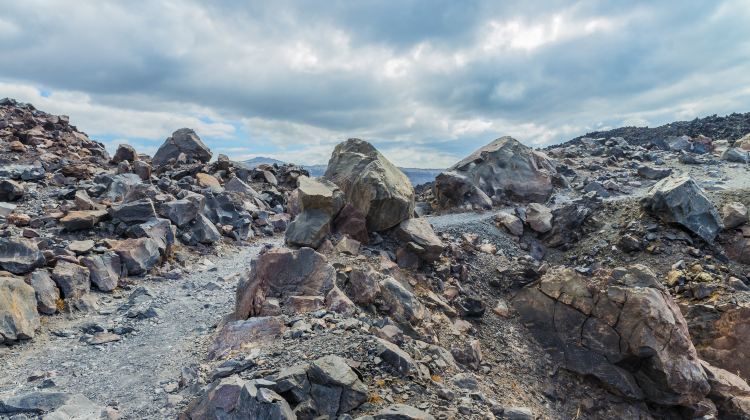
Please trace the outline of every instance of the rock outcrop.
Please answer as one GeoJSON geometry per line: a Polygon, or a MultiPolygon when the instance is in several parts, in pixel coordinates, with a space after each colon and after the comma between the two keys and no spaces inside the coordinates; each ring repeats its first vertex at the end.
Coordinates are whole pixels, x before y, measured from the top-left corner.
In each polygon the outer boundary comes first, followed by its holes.
{"type": "Polygon", "coordinates": [[[522,290],[513,302],[520,315],[540,342],[552,350],[565,367],[580,374],[594,376],[614,392],[633,399],[642,399],[663,405],[692,406],[705,398],[710,388],[690,338],[686,322],[677,306],[653,273],[644,266],[637,265],[626,268],[615,269],[606,277],[587,279],[570,268],[554,270],[543,276],[538,284],[522,290]]]}
{"type": "Polygon", "coordinates": [[[547,156],[524,145],[511,137],[506,136],[498,139],[476,151],[439,175],[435,180],[434,192],[438,205],[443,208],[471,206],[481,208],[489,208],[503,200],[527,202],[545,202],[553,192],[553,180],[556,173],[554,164],[547,156]]]}
{"type": "Polygon", "coordinates": [[[344,193],[347,202],[351,204],[365,216],[368,230],[373,233],[391,228],[412,216],[415,205],[413,188],[408,178],[368,142],[358,139],[350,139],[336,146],[329,161],[324,178],[338,185],[344,193]]]}
{"type": "Polygon", "coordinates": [[[333,288],[336,272],[324,256],[310,248],[303,247],[298,250],[280,249],[272,249],[261,255],[251,263],[251,268],[242,274],[236,292],[236,304],[234,314],[236,319],[246,319],[253,316],[269,315],[267,307],[268,300],[286,298],[284,303],[293,304],[288,298],[325,296],[333,288]]]}

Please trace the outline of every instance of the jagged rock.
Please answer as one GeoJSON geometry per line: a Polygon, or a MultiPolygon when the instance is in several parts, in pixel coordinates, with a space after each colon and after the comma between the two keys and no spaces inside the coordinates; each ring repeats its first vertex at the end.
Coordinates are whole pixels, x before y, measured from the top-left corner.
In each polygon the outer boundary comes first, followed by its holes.
{"type": "Polygon", "coordinates": [[[722,155],[722,159],[730,162],[743,163],[745,164],[750,163],[750,152],[739,148],[728,148],[722,155]]]}
{"type": "Polygon", "coordinates": [[[236,419],[281,420],[296,420],[297,418],[284,398],[269,388],[261,387],[256,386],[257,381],[250,381],[244,385],[240,393],[236,414],[236,419]]]}
{"type": "Polygon", "coordinates": [[[140,180],[146,181],[150,180],[152,172],[152,166],[145,162],[140,160],[136,160],[132,165],[132,169],[134,174],[138,175],[142,179],[140,180]]]}
{"type": "Polygon", "coordinates": [[[97,175],[94,180],[98,183],[106,186],[108,188],[99,198],[105,198],[113,202],[122,201],[129,192],[143,183],[141,179],[137,174],[129,173],[115,175],[107,174],[97,175]]]}
{"type": "Polygon", "coordinates": [[[340,254],[353,255],[358,255],[361,244],[357,241],[351,238],[345,236],[335,245],[334,251],[340,254]]]}
{"type": "Polygon", "coordinates": [[[650,189],[647,196],[642,199],[641,203],[646,210],[668,223],[675,223],[687,229],[707,242],[712,242],[722,227],[721,219],[716,208],[693,179],[686,175],[684,176],[675,176],[661,180],[650,189]]]}
{"type": "Polygon", "coordinates": [[[429,263],[433,262],[439,259],[445,247],[443,243],[434,231],[427,219],[421,218],[408,219],[402,222],[396,227],[395,232],[398,239],[406,244],[408,249],[425,261],[429,263]]]}
{"type": "Polygon", "coordinates": [[[136,225],[130,226],[127,231],[128,236],[135,238],[150,238],[157,241],[160,253],[165,256],[169,254],[175,242],[176,235],[174,226],[167,219],[155,218],[143,223],[136,225]]]}
{"type": "Polygon", "coordinates": [[[343,358],[335,355],[330,355],[317,359],[311,363],[307,374],[308,379],[311,383],[311,396],[317,416],[325,416],[334,417],[338,415],[347,413],[368,400],[367,386],[360,380],[355,372],[348,366],[343,358]]]}
{"type": "Polygon", "coordinates": [[[386,363],[402,375],[419,374],[419,368],[417,364],[410,355],[401,349],[397,345],[376,337],[377,347],[377,355],[386,363]]]}
{"type": "Polygon", "coordinates": [[[655,168],[650,166],[644,165],[640,165],[637,169],[638,175],[645,179],[652,180],[659,180],[667,177],[672,174],[672,168],[655,168]]]}
{"type": "Polygon", "coordinates": [[[282,249],[276,248],[262,254],[252,261],[250,270],[246,270],[241,276],[237,287],[236,296],[235,319],[242,319],[263,315],[262,310],[264,301],[268,298],[279,298],[293,296],[325,296],[333,287],[336,274],[335,269],[329,264],[324,256],[309,248],[301,248],[297,250],[282,249]]]}
{"type": "Polygon", "coordinates": [[[373,415],[373,420],[434,420],[434,417],[428,413],[411,406],[403,404],[393,404],[379,411],[373,415]]]}
{"type": "Polygon", "coordinates": [[[88,268],[67,261],[61,260],[56,265],[52,272],[51,276],[61,291],[62,295],[65,299],[75,299],[79,298],[88,292],[90,288],[90,272],[88,268]]]}
{"type": "Polygon", "coordinates": [[[547,245],[554,248],[566,245],[580,240],[583,236],[582,228],[591,217],[601,206],[601,198],[592,193],[590,193],[578,199],[554,209],[552,213],[554,223],[551,230],[541,236],[547,245]]]}
{"type": "Polygon", "coordinates": [[[368,271],[356,269],[351,272],[349,276],[349,282],[354,302],[364,305],[372,304],[380,293],[380,288],[378,280],[376,279],[377,273],[370,268],[368,271]]]}
{"type": "Polygon", "coordinates": [[[389,276],[381,280],[379,285],[382,299],[390,309],[389,313],[397,322],[416,324],[420,322],[425,316],[425,309],[416,296],[397,280],[389,276]]]}
{"type": "Polygon", "coordinates": [[[87,267],[90,271],[90,282],[99,289],[104,292],[109,292],[113,290],[117,287],[122,271],[122,263],[119,256],[113,252],[109,252],[104,254],[88,256],[81,258],[81,263],[87,267]]]}
{"type": "Polygon", "coordinates": [[[86,190],[77,190],[74,197],[74,201],[78,210],[92,210],[96,208],[96,203],[91,199],[86,190]]]}
{"type": "Polygon", "coordinates": [[[733,229],[742,225],[748,222],[748,210],[746,206],[739,202],[732,202],[724,205],[722,209],[722,218],[725,229],[733,229]]]}
{"type": "Polygon", "coordinates": [[[60,298],[60,292],[57,286],[46,270],[36,270],[31,274],[30,284],[35,292],[38,312],[49,315],[53,314],[57,312],[57,305],[60,298]]]}
{"type": "Polygon", "coordinates": [[[609,276],[588,280],[573,270],[566,268],[553,270],[544,275],[538,284],[522,290],[513,301],[515,308],[543,346],[553,351],[553,355],[560,359],[566,368],[582,375],[597,377],[608,389],[632,399],[644,399],[658,404],[690,406],[703,400],[710,389],[690,339],[686,322],[670,295],[647,267],[636,265],[626,269],[620,268],[613,270],[609,276]]]}
{"type": "Polygon", "coordinates": [[[443,208],[458,207],[470,205],[489,209],[494,204],[506,199],[528,202],[544,202],[553,192],[553,178],[556,174],[554,164],[547,156],[524,145],[511,137],[506,136],[495,140],[491,143],[479,149],[444,172],[437,176],[434,186],[434,192],[438,205],[443,208]]]}
{"type": "Polygon", "coordinates": [[[340,187],[349,202],[365,216],[368,230],[374,232],[391,228],[410,217],[414,211],[414,191],[407,177],[368,142],[358,139],[350,139],[336,146],[329,161],[324,178],[331,181],[340,187]]]}
{"type": "Polygon", "coordinates": [[[145,273],[152,269],[160,261],[159,242],[150,238],[138,238],[136,239],[127,239],[115,242],[112,247],[113,251],[118,254],[127,271],[127,275],[140,275],[145,273]]]}
{"type": "Polygon", "coordinates": [[[36,268],[44,266],[46,262],[44,255],[38,248],[37,244],[31,240],[22,238],[2,238],[0,241],[0,265],[3,269],[15,274],[24,274],[32,271],[36,268]]]}
{"type": "Polygon", "coordinates": [[[117,205],[112,207],[112,218],[129,224],[136,223],[145,222],[156,217],[156,212],[153,203],[151,199],[146,198],[117,205]]]}
{"type": "Polygon", "coordinates": [[[231,192],[235,192],[244,194],[250,197],[259,197],[259,193],[250,186],[237,177],[232,177],[224,186],[225,190],[231,192]]]}
{"type": "Polygon", "coordinates": [[[159,207],[159,214],[166,217],[179,227],[183,227],[196,218],[201,211],[204,203],[202,201],[186,199],[181,199],[162,203],[159,207]]]}
{"type": "Polygon", "coordinates": [[[73,394],[57,392],[35,391],[24,395],[6,395],[0,396],[0,414],[24,416],[18,418],[28,418],[25,414],[49,420],[70,420],[101,419],[106,418],[106,409],[94,403],[81,394],[73,394]]]}
{"type": "Polygon", "coordinates": [[[352,204],[347,203],[338,214],[333,221],[333,226],[332,228],[334,232],[342,235],[346,235],[360,242],[365,244],[369,242],[369,238],[365,216],[356,208],[352,204]]]}
{"type": "Polygon", "coordinates": [[[548,232],[552,229],[552,211],[547,207],[541,204],[535,203],[531,203],[526,208],[526,221],[531,229],[542,234],[548,232]]]}
{"type": "Polygon", "coordinates": [[[750,134],[748,134],[743,137],[739,139],[735,142],[734,146],[743,150],[750,151],[750,134]]]}
{"type": "Polygon", "coordinates": [[[152,160],[153,165],[158,168],[163,166],[173,159],[177,160],[180,154],[184,154],[188,160],[206,163],[211,159],[212,155],[209,149],[192,129],[183,128],[174,132],[171,137],[167,138],[164,143],[157,151],[152,160]]]}
{"type": "Polygon", "coordinates": [[[720,368],[711,365],[701,359],[701,364],[707,377],[711,390],[708,396],[715,404],[718,410],[721,419],[737,419],[737,420],[750,418],[750,386],[740,377],[720,368]]]}
{"type": "Polygon", "coordinates": [[[110,215],[106,210],[87,210],[83,211],[71,211],[59,220],[65,229],[70,232],[75,231],[91,229],[98,223],[110,215]]]}
{"type": "Polygon", "coordinates": [[[0,181],[0,201],[16,201],[22,198],[24,194],[24,189],[23,185],[15,181],[5,179],[0,181]]]}
{"type": "Polygon", "coordinates": [[[495,217],[495,221],[500,225],[506,228],[508,232],[515,236],[522,236],[524,229],[523,222],[516,216],[506,212],[499,212],[495,217]]]}
{"type": "Polygon", "coordinates": [[[304,246],[316,248],[320,246],[326,235],[330,232],[331,222],[344,205],[344,196],[337,186],[330,181],[314,179],[304,176],[298,178],[299,186],[295,191],[296,205],[300,213],[289,225],[286,231],[285,239],[288,244],[298,246],[304,246]]]}
{"type": "Polygon", "coordinates": [[[134,147],[130,145],[126,144],[120,144],[112,158],[111,163],[118,164],[124,161],[128,161],[132,163],[139,160],[138,155],[134,147]]]}
{"type": "Polygon", "coordinates": [[[730,258],[742,264],[750,264],[750,226],[742,226],[741,230],[736,232],[735,235],[729,238],[725,247],[728,255],[730,258]]]}
{"type": "MultiPolygon", "coordinates": [[[[18,340],[29,339],[33,338],[36,330],[40,327],[40,322],[37,310],[37,302],[34,289],[19,279],[7,277],[0,277],[0,344],[7,344],[18,340]]],[[[0,398],[0,413],[3,413],[3,402],[0,398]]]]}
{"type": "Polygon", "coordinates": [[[199,243],[208,244],[214,243],[221,240],[221,235],[214,224],[209,219],[200,213],[192,222],[189,228],[189,244],[195,244],[199,243]]]}
{"type": "Polygon", "coordinates": [[[308,210],[298,215],[289,225],[285,233],[285,240],[287,244],[295,246],[318,248],[322,243],[326,236],[330,231],[330,226],[331,216],[321,210],[308,210]]]}

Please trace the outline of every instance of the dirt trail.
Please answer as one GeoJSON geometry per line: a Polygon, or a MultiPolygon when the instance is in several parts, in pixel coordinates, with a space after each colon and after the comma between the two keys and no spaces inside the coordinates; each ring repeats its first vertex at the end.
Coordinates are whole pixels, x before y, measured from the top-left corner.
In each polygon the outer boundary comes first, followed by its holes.
{"type": "MultiPolygon", "coordinates": [[[[196,269],[178,280],[140,281],[129,291],[108,295],[101,295],[99,312],[69,319],[61,315],[45,318],[43,330],[34,340],[11,347],[0,347],[0,393],[10,392],[20,394],[40,386],[43,380],[26,381],[35,372],[54,372],[52,391],[83,394],[97,403],[118,407],[124,419],[175,418],[180,406],[185,403],[179,393],[167,394],[164,389],[177,382],[183,369],[196,365],[203,360],[207,338],[213,328],[232,307],[236,280],[222,281],[247,266],[264,245],[260,242],[231,254],[207,257],[216,265],[212,268],[195,264],[196,269]],[[91,345],[83,341],[82,326],[93,323],[103,326],[132,326],[136,331],[123,335],[121,341],[98,345],[91,345]],[[155,309],[156,317],[141,319],[128,317],[146,310],[142,315],[149,316],[148,309],[155,309]],[[151,296],[141,294],[141,286],[146,288],[151,296]],[[135,305],[125,308],[134,299],[135,305]]],[[[281,239],[273,239],[265,243],[279,244],[281,239]]]]}

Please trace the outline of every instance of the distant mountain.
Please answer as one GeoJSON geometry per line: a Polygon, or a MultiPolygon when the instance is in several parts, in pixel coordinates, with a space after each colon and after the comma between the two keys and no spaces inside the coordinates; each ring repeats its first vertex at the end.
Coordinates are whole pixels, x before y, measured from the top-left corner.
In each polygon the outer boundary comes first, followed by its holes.
{"type": "Polygon", "coordinates": [[[275,159],[267,157],[256,157],[251,159],[240,162],[251,168],[255,167],[262,164],[270,164],[268,165],[278,164],[280,165],[285,163],[285,162],[275,159]]]}
{"type": "MultiPolygon", "coordinates": [[[[435,177],[444,170],[440,169],[403,168],[399,168],[404,172],[414,186],[434,181],[435,177]]],[[[284,164],[285,162],[275,159],[266,157],[258,157],[241,162],[250,167],[254,167],[261,164],[284,164]]],[[[327,169],[327,165],[303,165],[303,168],[307,170],[312,177],[319,177],[323,175],[327,169]]]]}

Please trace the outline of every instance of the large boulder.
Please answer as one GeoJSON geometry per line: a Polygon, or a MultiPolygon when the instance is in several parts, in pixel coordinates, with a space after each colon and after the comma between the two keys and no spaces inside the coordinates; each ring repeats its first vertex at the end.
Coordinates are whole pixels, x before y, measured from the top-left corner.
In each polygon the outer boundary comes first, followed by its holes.
{"type": "Polygon", "coordinates": [[[177,159],[183,153],[188,161],[207,162],[211,159],[212,155],[209,148],[204,144],[196,133],[192,129],[186,128],[181,128],[173,133],[171,137],[167,138],[160,148],[157,151],[152,160],[152,165],[157,168],[163,166],[173,159],[177,159]]]}
{"type": "Polygon", "coordinates": [[[395,230],[398,239],[406,244],[407,248],[426,262],[434,262],[439,258],[445,247],[443,243],[435,233],[429,222],[423,218],[415,218],[402,221],[395,230]]]}
{"type": "Polygon", "coordinates": [[[34,288],[28,285],[21,279],[5,277],[0,277],[0,344],[6,344],[23,339],[30,339],[34,337],[35,331],[39,328],[40,324],[39,316],[37,310],[37,302],[34,288]]]}
{"type": "Polygon", "coordinates": [[[704,399],[710,388],[690,338],[686,321],[668,292],[647,267],[636,265],[626,268],[618,268],[589,280],[571,269],[563,268],[550,271],[536,284],[519,292],[513,303],[522,319],[542,344],[568,369],[583,375],[596,377],[611,391],[629,398],[646,400],[661,405],[691,406],[704,399]]]}
{"type": "Polygon", "coordinates": [[[15,274],[24,274],[32,271],[36,268],[44,266],[46,262],[44,255],[39,249],[36,243],[28,239],[22,238],[2,238],[0,241],[0,266],[3,269],[15,274]]]}
{"type": "Polygon", "coordinates": [[[358,139],[350,139],[337,145],[332,154],[324,178],[339,186],[346,196],[347,201],[365,215],[369,232],[374,232],[389,229],[412,216],[415,205],[413,188],[407,176],[389,161],[368,142],[358,139]]]}
{"type": "Polygon", "coordinates": [[[202,210],[205,202],[194,199],[181,199],[162,203],[159,207],[159,214],[166,217],[179,227],[183,227],[196,218],[202,210]]]}
{"type": "Polygon", "coordinates": [[[470,206],[488,208],[504,199],[526,202],[545,202],[553,192],[553,179],[556,174],[555,166],[547,156],[524,145],[508,135],[498,139],[476,151],[436,177],[434,191],[439,206],[444,208],[470,206]]]}
{"type": "Polygon", "coordinates": [[[334,285],[336,272],[324,256],[310,248],[303,247],[298,250],[281,249],[276,248],[262,254],[252,261],[250,269],[246,271],[241,275],[236,294],[235,319],[241,319],[263,315],[264,304],[268,298],[285,298],[297,296],[325,296],[334,285]]]}
{"type": "Polygon", "coordinates": [[[682,226],[707,242],[712,242],[723,227],[721,218],[716,208],[703,191],[691,177],[687,175],[669,177],[660,181],[651,188],[641,202],[644,209],[664,221],[682,226]]]}
{"type": "Polygon", "coordinates": [[[750,152],[739,148],[729,148],[725,151],[724,151],[721,158],[726,161],[738,163],[743,163],[745,164],[750,163],[750,152]]]}

